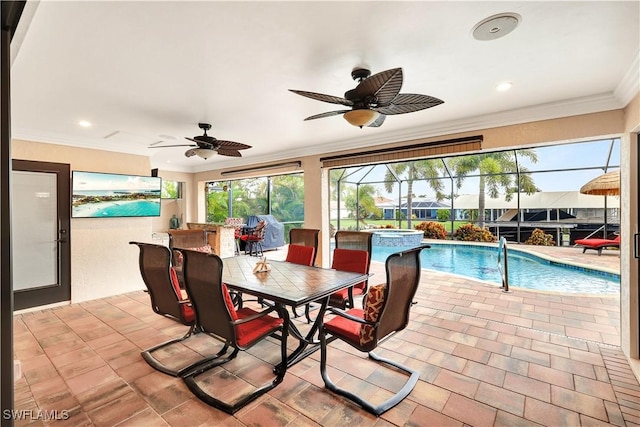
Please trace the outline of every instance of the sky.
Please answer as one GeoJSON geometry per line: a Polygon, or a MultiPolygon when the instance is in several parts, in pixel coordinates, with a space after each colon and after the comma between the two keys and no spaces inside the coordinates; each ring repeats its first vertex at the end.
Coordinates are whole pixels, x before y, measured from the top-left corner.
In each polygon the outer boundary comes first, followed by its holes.
{"type": "MultiPolygon", "coordinates": [[[[604,167],[607,163],[610,150],[609,170],[617,168],[620,163],[620,140],[605,140],[540,147],[532,150],[538,155],[538,161],[534,164],[526,158],[519,158],[520,164],[533,172],[538,171],[555,171],[553,172],[541,172],[532,174],[533,181],[541,191],[579,191],[580,187],[592,179],[604,173],[604,167]],[[575,171],[555,172],[556,169],[597,168],[597,169],[575,171]]],[[[471,177],[466,179],[458,194],[478,193],[478,178],[471,177]]],[[[424,183],[416,183],[413,192],[416,196],[424,196],[432,199],[435,193],[424,183]]],[[[366,176],[365,181],[382,181],[384,174],[384,168],[380,166],[366,176]]],[[[382,190],[384,197],[397,198],[397,192],[389,194],[382,190]]],[[[360,173],[352,176],[349,181],[354,182],[358,180],[360,173]]],[[[383,188],[382,184],[377,184],[378,188],[383,188]]]]}

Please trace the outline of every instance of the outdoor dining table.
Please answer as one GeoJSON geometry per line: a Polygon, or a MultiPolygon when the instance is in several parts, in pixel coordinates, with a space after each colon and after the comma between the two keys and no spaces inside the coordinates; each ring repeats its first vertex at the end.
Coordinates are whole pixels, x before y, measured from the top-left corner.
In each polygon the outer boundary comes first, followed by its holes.
{"type": "Polygon", "coordinates": [[[223,281],[230,289],[255,296],[278,305],[282,308],[291,307],[300,307],[312,302],[320,303],[316,319],[307,333],[303,334],[290,320],[286,310],[279,310],[285,313],[285,320],[289,325],[289,332],[299,340],[301,344],[287,357],[287,367],[292,366],[319,348],[319,342],[316,336],[322,316],[327,306],[331,294],[367,279],[368,275],[364,274],[301,265],[284,261],[268,261],[270,271],[253,273],[259,258],[248,256],[237,256],[223,259],[223,281]]]}

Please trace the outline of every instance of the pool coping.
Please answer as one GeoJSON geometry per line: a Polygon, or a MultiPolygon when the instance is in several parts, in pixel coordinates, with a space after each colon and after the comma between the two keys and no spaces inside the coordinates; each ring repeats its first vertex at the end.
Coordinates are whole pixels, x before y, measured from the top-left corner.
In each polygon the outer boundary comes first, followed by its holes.
{"type": "MultiPolygon", "coordinates": [[[[518,246],[508,246],[508,251],[512,250],[543,259],[554,264],[563,264],[581,268],[598,272],[602,272],[620,277],[620,272],[606,267],[580,263],[564,259],[560,260],[558,258],[554,258],[548,255],[518,246]]],[[[430,245],[431,244],[437,245],[438,244],[448,244],[489,247],[498,249],[497,242],[494,246],[487,242],[452,241],[434,240],[425,239],[423,242],[430,245]]]]}

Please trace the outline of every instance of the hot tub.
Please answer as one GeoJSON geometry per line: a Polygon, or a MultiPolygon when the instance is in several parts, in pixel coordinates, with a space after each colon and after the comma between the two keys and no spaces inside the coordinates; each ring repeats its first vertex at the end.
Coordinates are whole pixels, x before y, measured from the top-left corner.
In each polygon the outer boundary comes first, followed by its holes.
{"type": "Polygon", "coordinates": [[[373,233],[372,244],[375,248],[377,246],[390,247],[413,247],[418,246],[421,244],[423,237],[423,232],[419,230],[405,229],[371,229],[362,231],[373,233]]]}

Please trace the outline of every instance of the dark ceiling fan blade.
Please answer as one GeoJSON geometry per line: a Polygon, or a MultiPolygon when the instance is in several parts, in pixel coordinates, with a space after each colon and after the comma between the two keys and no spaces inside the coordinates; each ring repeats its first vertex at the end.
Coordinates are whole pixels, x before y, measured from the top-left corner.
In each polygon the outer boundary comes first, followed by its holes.
{"type": "Polygon", "coordinates": [[[160,148],[179,147],[195,147],[198,145],[192,144],[176,144],[174,145],[170,145],[154,146],[150,146],[147,148],[160,148]]]}
{"type": "Polygon", "coordinates": [[[202,136],[197,136],[192,138],[188,137],[185,137],[185,139],[195,142],[199,144],[206,144],[207,146],[216,144],[217,140],[216,138],[206,135],[200,135],[202,136]]]}
{"type": "Polygon", "coordinates": [[[219,155],[235,157],[242,157],[241,153],[237,150],[233,149],[222,148],[218,148],[217,151],[219,155]]]}
{"type": "Polygon", "coordinates": [[[219,147],[223,147],[229,149],[242,150],[252,148],[251,146],[244,144],[232,141],[221,140],[217,140],[215,144],[219,146],[219,147]]]}
{"type": "Polygon", "coordinates": [[[344,98],[328,95],[312,92],[302,91],[289,89],[290,91],[299,95],[307,97],[316,100],[330,103],[343,105],[348,106],[353,106],[353,102],[350,101],[344,98]]]}
{"type": "Polygon", "coordinates": [[[305,121],[310,120],[328,117],[329,117],[342,114],[352,110],[336,110],[338,111],[333,111],[310,116],[304,119],[305,121]]]}
{"type": "Polygon", "coordinates": [[[384,114],[380,114],[380,115],[375,121],[368,125],[368,127],[380,127],[385,120],[386,116],[384,114]]]}
{"type": "Polygon", "coordinates": [[[386,115],[392,115],[408,113],[418,111],[436,106],[445,102],[434,97],[418,94],[399,94],[389,105],[375,108],[374,109],[379,112],[386,115]]]}
{"type": "Polygon", "coordinates": [[[399,94],[403,81],[403,73],[401,68],[395,68],[375,74],[363,80],[353,91],[356,99],[363,100],[367,97],[374,96],[377,98],[377,103],[385,105],[391,102],[399,94]]]}

